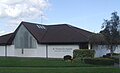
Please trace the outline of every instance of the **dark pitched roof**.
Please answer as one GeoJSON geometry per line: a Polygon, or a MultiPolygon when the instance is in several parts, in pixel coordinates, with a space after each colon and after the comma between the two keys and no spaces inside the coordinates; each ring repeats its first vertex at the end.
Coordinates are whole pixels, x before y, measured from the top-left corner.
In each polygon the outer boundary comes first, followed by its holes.
{"type": "Polygon", "coordinates": [[[75,27],[71,26],[67,24],[61,24],[59,25],[47,26],[48,30],[44,36],[42,40],[42,43],[47,43],[45,42],[52,43],[75,43],[88,42],[88,35],[89,37],[92,33],[89,32],[81,29],[79,29],[75,27]]]}
{"type": "Polygon", "coordinates": [[[48,44],[53,43],[77,43],[88,42],[89,38],[89,36],[93,34],[93,33],[90,32],[76,27],[66,24],[49,25],[34,24],[34,23],[23,22],[22,24],[26,27],[31,34],[35,37],[39,44],[41,44],[45,43],[43,44],[47,43],[45,44],[50,43],[48,44]],[[39,25],[40,27],[40,28],[38,27],[39,25]]]}
{"type": "Polygon", "coordinates": [[[69,44],[84,43],[85,41],[85,43],[89,41],[89,37],[94,34],[94,33],[78,28],[67,24],[63,24],[51,25],[44,25],[33,23],[25,22],[21,22],[21,23],[14,33],[11,37],[11,40],[10,41],[11,43],[14,38],[16,34],[19,29],[20,26],[23,25],[25,26],[28,31],[32,34],[39,44],[64,44],[62,43],[67,44],[65,43],[69,44]]]}
{"type": "Polygon", "coordinates": [[[11,34],[5,34],[7,35],[0,36],[0,45],[11,45],[12,42],[11,39],[13,35],[13,33],[9,33],[11,34]]]}
{"type": "Polygon", "coordinates": [[[116,41],[112,41],[112,42],[107,41],[106,37],[102,34],[100,33],[96,33],[98,34],[94,34],[89,38],[89,42],[92,44],[97,44],[104,45],[102,44],[106,45],[113,44],[113,45],[120,44],[120,39],[118,37],[116,41]]]}
{"type": "Polygon", "coordinates": [[[89,37],[89,42],[92,44],[107,44],[107,40],[106,42],[104,35],[99,33],[91,35],[90,39],[89,37]]]}

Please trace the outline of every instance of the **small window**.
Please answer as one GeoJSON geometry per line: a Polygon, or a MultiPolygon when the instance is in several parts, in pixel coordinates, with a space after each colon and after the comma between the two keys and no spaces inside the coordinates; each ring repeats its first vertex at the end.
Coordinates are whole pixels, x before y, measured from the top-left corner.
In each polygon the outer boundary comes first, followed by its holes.
{"type": "Polygon", "coordinates": [[[35,25],[39,28],[42,29],[46,29],[46,27],[42,25],[35,25]]]}

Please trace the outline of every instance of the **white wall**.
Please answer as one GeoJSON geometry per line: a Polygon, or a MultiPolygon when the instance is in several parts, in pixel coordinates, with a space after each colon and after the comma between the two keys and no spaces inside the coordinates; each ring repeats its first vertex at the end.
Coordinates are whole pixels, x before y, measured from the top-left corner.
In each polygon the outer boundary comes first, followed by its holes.
{"type": "Polygon", "coordinates": [[[77,45],[48,45],[48,57],[51,58],[62,58],[66,55],[69,55],[73,57],[73,50],[78,49],[79,49],[79,46],[77,45]]]}
{"type": "Polygon", "coordinates": [[[15,50],[14,45],[9,45],[11,46],[7,46],[7,56],[15,56],[14,51],[15,53],[15,50]]]}
{"type": "Polygon", "coordinates": [[[93,45],[92,48],[93,49],[95,50],[95,57],[102,57],[102,56],[107,54],[105,53],[107,53],[111,52],[104,46],[106,45],[102,46],[104,45],[93,45]]]}
{"type": "Polygon", "coordinates": [[[15,56],[22,57],[46,57],[46,45],[37,45],[37,48],[25,48],[24,47],[23,52],[22,54],[22,49],[20,48],[15,49],[15,56]]]}
{"type": "MultiPolygon", "coordinates": [[[[79,46],[77,45],[46,45],[48,46],[44,45],[38,45],[38,43],[36,48],[31,48],[27,49],[29,48],[24,49],[24,53],[22,55],[22,49],[15,49],[14,45],[8,46],[7,47],[7,56],[11,56],[22,57],[42,57],[46,58],[48,56],[50,58],[62,58],[66,55],[70,55],[73,56],[73,50],[75,49],[79,49],[79,46]]],[[[95,57],[100,57],[104,55],[105,55],[105,54],[110,52],[105,46],[101,45],[93,45],[93,49],[95,49],[96,53],[95,52],[95,57]]],[[[0,56],[5,56],[5,46],[0,46],[0,56]]],[[[116,53],[120,53],[120,45],[119,45],[114,52],[116,53]]]]}
{"type": "Polygon", "coordinates": [[[120,45],[118,45],[114,52],[116,53],[120,53],[120,45]]]}
{"type": "Polygon", "coordinates": [[[35,49],[23,49],[23,53],[22,54],[22,49],[15,49],[15,56],[20,57],[35,57],[36,53],[35,49]]]}
{"type": "Polygon", "coordinates": [[[0,46],[0,56],[5,56],[5,46],[0,46]]]}
{"type": "Polygon", "coordinates": [[[44,57],[45,59],[46,55],[46,45],[37,45],[37,47],[36,52],[37,50],[36,56],[39,57],[44,57]]]}
{"type": "Polygon", "coordinates": [[[24,49],[24,53],[22,55],[22,49],[15,49],[15,56],[22,57],[42,57],[47,58],[45,57],[52,58],[62,58],[66,55],[70,55],[73,56],[73,51],[74,49],[78,49],[80,47],[77,45],[37,45],[37,48],[28,49],[24,49]]]}
{"type": "MultiPolygon", "coordinates": [[[[93,48],[95,51],[96,52],[95,57],[102,57],[102,56],[107,54],[105,53],[110,53],[110,51],[111,50],[107,49],[106,45],[93,45],[93,48]]],[[[117,46],[114,52],[115,53],[120,53],[120,45],[118,45],[118,48],[117,46]]]]}
{"type": "Polygon", "coordinates": [[[0,46],[0,56],[5,56],[5,55],[5,51],[8,53],[6,55],[9,56],[14,56],[14,52],[15,48],[14,50],[14,45],[9,45],[11,46],[7,46],[7,50],[5,50],[5,47],[6,46],[0,46]]]}
{"type": "MultiPolygon", "coordinates": [[[[66,55],[70,55],[73,56],[73,50],[75,49],[79,49],[79,46],[77,45],[46,45],[48,46],[44,45],[38,45],[37,43],[37,48],[24,49],[24,53],[22,55],[22,49],[15,49],[14,46],[15,45],[7,46],[7,56],[11,56],[24,57],[42,57],[46,58],[48,56],[50,58],[62,58],[66,55]]],[[[104,46],[102,45],[93,45],[93,49],[95,49],[95,53],[96,51],[95,56],[96,57],[100,57],[104,55],[105,55],[105,54],[110,52],[110,49],[109,51],[105,45],[104,46]]],[[[0,56],[5,56],[5,46],[0,46],[0,56]]],[[[119,45],[114,52],[116,53],[120,53],[120,45],[119,45]]]]}

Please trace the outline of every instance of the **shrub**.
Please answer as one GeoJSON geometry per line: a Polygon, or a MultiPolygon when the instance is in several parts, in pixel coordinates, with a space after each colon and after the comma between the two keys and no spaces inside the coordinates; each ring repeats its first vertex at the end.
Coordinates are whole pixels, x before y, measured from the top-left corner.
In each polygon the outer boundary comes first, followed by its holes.
{"type": "Polygon", "coordinates": [[[64,60],[72,60],[72,57],[70,55],[66,55],[65,57],[64,55],[64,60]]]}
{"type": "Polygon", "coordinates": [[[78,63],[84,63],[83,59],[79,58],[75,58],[74,57],[73,62],[78,63]]]}
{"type": "Polygon", "coordinates": [[[95,51],[94,50],[82,49],[77,49],[79,50],[74,50],[73,53],[73,58],[93,58],[95,53],[95,51]]]}
{"type": "Polygon", "coordinates": [[[106,58],[86,58],[85,57],[84,62],[88,64],[101,65],[114,65],[114,61],[115,63],[114,59],[106,58]]]}

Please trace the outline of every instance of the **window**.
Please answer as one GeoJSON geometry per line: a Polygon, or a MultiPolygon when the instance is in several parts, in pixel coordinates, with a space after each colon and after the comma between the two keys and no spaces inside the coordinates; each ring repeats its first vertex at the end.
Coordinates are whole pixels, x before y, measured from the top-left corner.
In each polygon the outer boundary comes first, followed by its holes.
{"type": "Polygon", "coordinates": [[[17,48],[23,48],[24,46],[23,42],[23,38],[21,36],[20,39],[20,47],[17,48]]]}
{"type": "Polygon", "coordinates": [[[28,39],[29,39],[28,35],[29,36],[27,31],[25,31],[24,34],[24,39],[23,44],[24,42],[24,48],[29,48],[28,43],[29,45],[28,39]]]}
{"type": "Polygon", "coordinates": [[[15,48],[23,48],[21,49],[26,48],[36,48],[36,42],[34,38],[35,37],[31,37],[33,36],[27,31],[23,31],[23,32],[17,34],[15,38],[15,48]]]}
{"type": "Polygon", "coordinates": [[[36,43],[35,39],[31,36],[30,35],[30,40],[29,45],[30,43],[30,48],[36,48],[36,43]]]}
{"type": "Polygon", "coordinates": [[[39,28],[42,29],[46,29],[46,27],[42,25],[35,25],[39,28]]]}
{"type": "Polygon", "coordinates": [[[34,47],[33,46],[32,41],[32,37],[30,35],[30,48],[34,47]]]}

